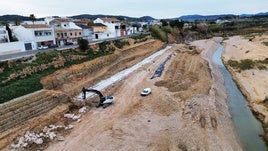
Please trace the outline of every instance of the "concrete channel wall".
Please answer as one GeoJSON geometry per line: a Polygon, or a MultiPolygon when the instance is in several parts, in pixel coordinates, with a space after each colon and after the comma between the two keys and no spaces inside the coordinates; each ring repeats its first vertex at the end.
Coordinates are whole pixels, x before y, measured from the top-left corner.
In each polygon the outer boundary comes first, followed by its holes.
{"type": "Polygon", "coordinates": [[[42,90],[31,94],[18,98],[15,99],[0,105],[0,133],[9,129],[17,126],[32,118],[40,115],[49,111],[58,105],[60,102],[69,100],[69,96],[62,94],[53,92],[53,91],[42,90]]]}

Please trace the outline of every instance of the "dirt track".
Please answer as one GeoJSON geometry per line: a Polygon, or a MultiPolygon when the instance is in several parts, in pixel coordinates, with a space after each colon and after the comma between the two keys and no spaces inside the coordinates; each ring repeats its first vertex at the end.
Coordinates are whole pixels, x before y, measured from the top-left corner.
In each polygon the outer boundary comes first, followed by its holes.
{"type": "MultiPolygon", "coordinates": [[[[84,114],[80,123],[74,123],[75,127],[70,134],[66,136],[62,142],[52,142],[46,150],[104,150],[157,150],[155,151],[169,150],[241,150],[233,129],[224,92],[214,90],[211,86],[212,81],[210,71],[206,62],[198,55],[198,51],[191,51],[183,45],[174,45],[172,49],[157,58],[151,63],[141,68],[137,71],[120,82],[116,83],[108,92],[114,90],[113,95],[116,97],[115,104],[105,109],[99,108],[91,108],[88,113],[84,114]],[[150,79],[156,69],[166,58],[166,57],[172,53],[172,58],[166,65],[165,71],[161,78],[150,79]],[[152,94],[146,97],[141,97],[139,94],[142,89],[148,87],[152,88],[152,94]]],[[[214,44],[212,40],[207,45],[206,51],[214,44]]],[[[216,89],[225,89],[218,85],[216,89]]],[[[207,41],[202,41],[199,43],[207,43],[207,41]]]]}

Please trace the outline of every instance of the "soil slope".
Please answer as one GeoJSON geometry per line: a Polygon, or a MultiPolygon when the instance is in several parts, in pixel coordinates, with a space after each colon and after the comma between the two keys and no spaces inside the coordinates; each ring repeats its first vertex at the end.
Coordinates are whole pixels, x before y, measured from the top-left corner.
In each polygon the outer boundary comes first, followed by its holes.
{"type": "MultiPolygon", "coordinates": [[[[230,116],[225,94],[224,89],[221,85],[221,76],[211,75],[209,68],[218,73],[215,68],[200,57],[200,50],[183,45],[173,45],[173,48],[129,76],[125,79],[115,84],[107,91],[112,92],[116,99],[114,104],[106,109],[98,108],[91,108],[81,119],[81,123],[74,123],[74,128],[70,134],[66,136],[62,142],[54,142],[50,144],[47,150],[118,150],[180,150],[241,150],[234,131],[230,116]],[[158,67],[170,54],[172,59],[167,62],[163,77],[151,79],[155,71],[158,67]],[[152,94],[145,97],[140,96],[140,91],[147,87],[152,88],[152,94]]],[[[216,50],[217,46],[213,39],[208,41],[201,41],[194,43],[205,50],[203,56],[206,60],[211,60],[209,54],[216,50]],[[209,46],[201,47],[204,43],[209,46]]]]}

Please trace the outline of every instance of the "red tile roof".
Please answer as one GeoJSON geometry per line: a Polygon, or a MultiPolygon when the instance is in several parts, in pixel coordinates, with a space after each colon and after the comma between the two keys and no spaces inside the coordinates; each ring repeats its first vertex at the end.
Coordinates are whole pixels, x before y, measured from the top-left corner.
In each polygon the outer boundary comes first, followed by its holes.
{"type": "Polygon", "coordinates": [[[70,19],[60,18],[58,18],[53,20],[49,23],[52,24],[63,23],[70,22],[70,19]]]}
{"type": "Polygon", "coordinates": [[[105,22],[119,22],[119,20],[115,18],[99,18],[105,22]]]}
{"type": "Polygon", "coordinates": [[[96,26],[100,27],[102,26],[105,27],[107,26],[101,23],[88,23],[88,26],[91,27],[98,27],[96,26]]]}
{"type": "Polygon", "coordinates": [[[26,24],[21,26],[24,26],[22,27],[29,28],[51,28],[47,25],[43,24],[26,24]]]}

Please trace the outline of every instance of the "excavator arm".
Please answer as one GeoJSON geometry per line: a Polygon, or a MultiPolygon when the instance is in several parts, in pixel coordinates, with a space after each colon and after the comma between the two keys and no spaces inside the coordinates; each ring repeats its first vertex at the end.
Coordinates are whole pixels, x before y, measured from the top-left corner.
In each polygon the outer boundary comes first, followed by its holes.
{"type": "Polygon", "coordinates": [[[99,96],[101,105],[106,99],[100,91],[93,89],[86,89],[84,86],[82,90],[83,98],[84,99],[86,99],[86,92],[91,92],[95,93],[99,96]]]}

